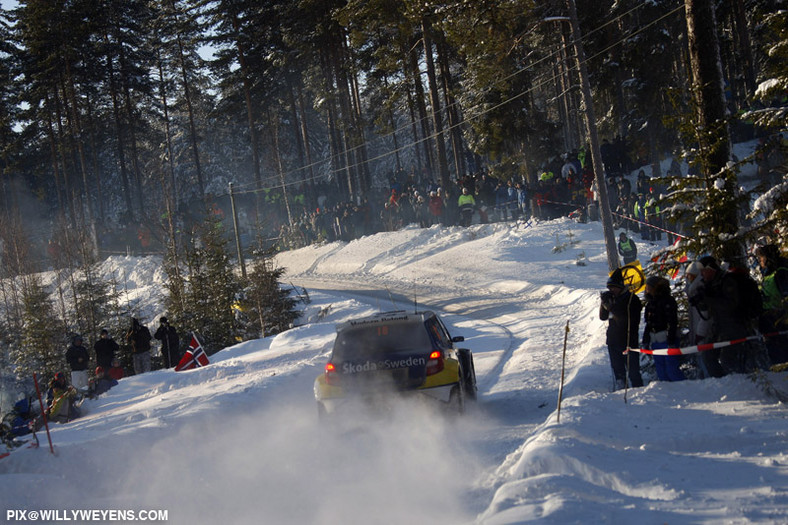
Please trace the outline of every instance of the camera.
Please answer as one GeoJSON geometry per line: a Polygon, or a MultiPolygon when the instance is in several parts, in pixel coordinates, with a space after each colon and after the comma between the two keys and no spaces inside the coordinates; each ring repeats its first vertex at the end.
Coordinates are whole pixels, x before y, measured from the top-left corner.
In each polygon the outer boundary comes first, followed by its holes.
{"type": "Polygon", "coordinates": [[[601,292],[600,295],[601,301],[603,306],[609,310],[613,304],[615,300],[614,294],[611,291],[607,290],[601,292]]]}

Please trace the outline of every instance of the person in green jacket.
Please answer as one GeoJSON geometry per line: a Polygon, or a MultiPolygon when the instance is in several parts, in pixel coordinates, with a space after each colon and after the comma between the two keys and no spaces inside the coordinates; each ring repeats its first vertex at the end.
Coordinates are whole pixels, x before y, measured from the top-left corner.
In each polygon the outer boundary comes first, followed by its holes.
{"type": "Polygon", "coordinates": [[[461,194],[458,199],[458,207],[460,214],[460,225],[465,227],[470,226],[473,214],[476,208],[476,202],[474,196],[470,194],[469,189],[464,187],[461,194]]]}
{"type": "Polygon", "coordinates": [[[619,236],[619,241],[617,245],[619,254],[622,256],[624,265],[626,265],[637,260],[637,248],[635,242],[627,236],[625,232],[621,232],[619,236]]]}
{"type": "MultiPolygon", "coordinates": [[[[759,319],[759,329],[762,334],[770,334],[780,331],[788,330],[788,315],[785,310],[788,302],[788,260],[780,255],[778,245],[768,244],[757,248],[755,253],[763,276],[761,284],[761,292],[763,299],[763,313],[759,319]]],[[[766,338],[765,342],[772,365],[788,362],[788,338],[784,335],[774,335],[766,338]]]]}

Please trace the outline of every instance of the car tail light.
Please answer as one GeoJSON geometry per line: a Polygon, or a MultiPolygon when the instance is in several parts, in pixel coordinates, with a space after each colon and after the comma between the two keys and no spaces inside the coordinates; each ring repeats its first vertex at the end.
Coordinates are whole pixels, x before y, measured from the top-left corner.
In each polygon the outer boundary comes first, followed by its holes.
{"type": "Polygon", "coordinates": [[[437,373],[443,370],[444,366],[444,357],[442,352],[437,350],[432,352],[429,356],[426,366],[426,375],[432,375],[437,373]]]}
{"type": "Polygon", "coordinates": [[[324,370],[325,375],[326,383],[330,385],[339,385],[339,380],[338,373],[334,364],[329,362],[325,366],[325,372],[324,370]]]}

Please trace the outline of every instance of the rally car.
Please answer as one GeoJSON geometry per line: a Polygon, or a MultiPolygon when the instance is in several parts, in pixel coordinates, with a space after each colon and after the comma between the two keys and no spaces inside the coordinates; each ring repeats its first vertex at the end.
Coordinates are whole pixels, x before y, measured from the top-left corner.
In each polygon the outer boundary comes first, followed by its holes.
{"type": "Polygon", "coordinates": [[[455,344],[464,341],[463,337],[451,337],[445,325],[435,313],[430,311],[408,312],[395,310],[337,324],[337,336],[329,359],[323,373],[314,381],[314,392],[320,416],[325,416],[343,405],[357,400],[370,401],[383,400],[391,395],[423,395],[454,408],[459,412],[464,411],[466,401],[476,399],[477,386],[472,353],[469,349],[455,348],[455,344]]]}

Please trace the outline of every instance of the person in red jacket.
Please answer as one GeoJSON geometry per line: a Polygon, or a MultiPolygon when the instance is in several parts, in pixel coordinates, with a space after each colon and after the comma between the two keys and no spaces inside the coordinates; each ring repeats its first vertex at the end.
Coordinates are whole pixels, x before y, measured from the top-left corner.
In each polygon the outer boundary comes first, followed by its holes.
{"type": "Polygon", "coordinates": [[[112,366],[108,369],[107,373],[110,378],[118,381],[124,377],[125,375],[124,369],[120,366],[120,362],[116,357],[112,362],[112,366]]]}
{"type": "Polygon", "coordinates": [[[442,222],[442,218],[444,209],[443,199],[437,194],[437,191],[431,191],[429,195],[429,201],[428,205],[430,213],[432,219],[430,224],[437,224],[442,222]]]}

